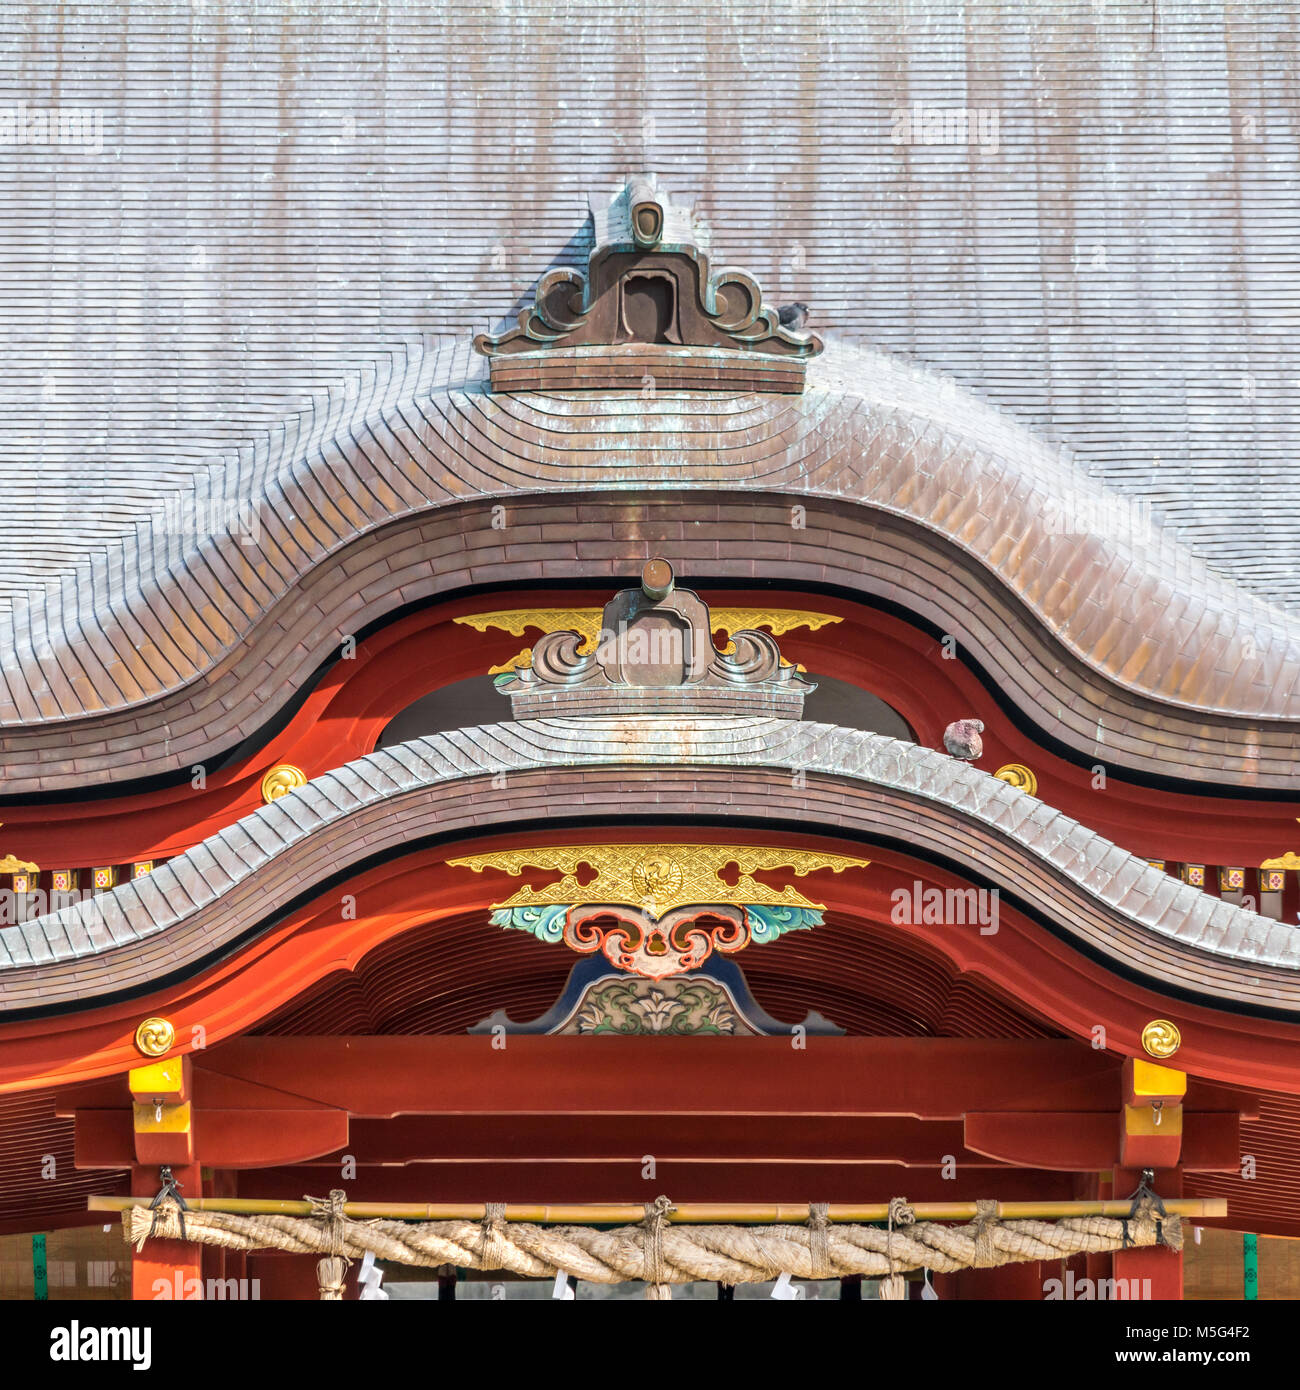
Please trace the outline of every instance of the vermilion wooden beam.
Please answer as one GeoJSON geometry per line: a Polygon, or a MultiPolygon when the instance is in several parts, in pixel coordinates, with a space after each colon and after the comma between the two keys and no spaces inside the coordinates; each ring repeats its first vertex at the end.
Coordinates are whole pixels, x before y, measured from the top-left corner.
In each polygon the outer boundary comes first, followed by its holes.
{"type": "MultiPolygon", "coordinates": [[[[196,1068],[191,1072],[192,1095],[197,1108],[211,1110],[223,1108],[308,1111],[331,1108],[282,1088],[258,1085],[243,1079],[196,1068]]],[[[125,1077],[113,1077],[64,1088],[57,1096],[55,1114],[69,1117],[82,1110],[113,1109],[125,1103],[129,1095],[125,1077]]]]}
{"type": "MultiPolygon", "coordinates": [[[[1114,1114],[967,1114],[964,1130],[965,1144],[976,1152],[1016,1165],[1066,1171],[1102,1170],[1114,1165],[1121,1142],[1114,1114]]],[[[1240,1127],[1238,1115],[1229,1113],[1189,1114],[1180,1115],[1182,1165],[1189,1171],[1236,1171],[1240,1164],[1240,1127]]],[[[1171,1146],[1175,1160],[1180,1153],[1177,1141],[1171,1146]]],[[[1151,1148],[1152,1155],[1158,1158],[1163,1151],[1151,1148]]]]}
{"type": "Polygon", "coordinates": [[[556,1121],[548,1116],[459,1116],[452,1125],[443,1117],[404,1115],[390,1120],[360,1119],[353,1121],[346,1150],[360,1164],[422,1162],[527,1162],[534,1158],[588,1162],[640,1163],[644,1154],[660,1160],[724,1162],[805,1162],[898,1163],[910,1166],[939,1167],[950,1154],[961,1164],[992,1167],[1001,1165],[963,1147],[960,1123],[891,1117],[881,1118],[838,1117],[834,1119],[781,1116],[760,1120],[750,1117],[647,1114],[640,1116],[585,1116],[580,1126],[556,1121]]]}
{"type": "MultiPolygon", "coordinates": [[[[694,1163],[896,1164],[916,1168],[938,1168],[952,1161],[962,1168],[997,1168],[1009,1165],[1071,1172],[1102,1170],[1116,1162],[1115,1118],[1106,1112],[969,1114],[961,1123],[900,1118],[762,1116],[587,1115],[580,1126],[549,1116],[459,1115],[453,1125],[442,1115],[349,1121],[340,1110],[283,1111],[255,1109],[195,1112],[195,1141],[200,1160],[207,1166],[242,1170],[293,1161],[341,1162],[345,1152],[358,1164],[440,1163],[507,1164],[539,1161],[640,1166],[644,1157],[694,1163]]],[[[76,1167],[118,1169],[134,1161],[129,1111],[83,1110],[76,1113],[76,1167]]],[[[1241,1147],[1235,1114],[1187,1115],[1184,1142],[1185,1167],[1192,1171],[1236,1171],[1241,1147]]]]}
{"type": "MultiPolygon", "coordinates": [[[[156,1239],[147,1241],[143,1250],[132,1254],[132,1299],[138,1301],[158,1298],[163,1285],[171,1291],[162,1296],[182,1299],[201,1297],[202,1246],[189,1242],[156,1239]]],[[[137,1166],[132,1170],[131,1195],[152,1197],[158,1192],[160,1183],[158,1168],[137,1166]]],[[[173,1169],[173,1178],[181,1186],[182,1197],[202,1196],[200,1167],[196,1164],[173,1169]]]]}
{"type": "MultiPolygon", "coordinates": [[[[193,1123],[193,1149],[198,1161],[207,1167],[242,1168],[301,1161],[340,1150],[348,1144],[348,1115],[344,1112],[327,1109],[285,1111],[281,1110],[250,1109],[195,1112],[193,1123]]],[[[77,1112],[74,1134],[76,1167],[118,1169],[132,1162],[139,1152],[138,1136],[133,1133],[131,1111],[83,1110],[77,1112]]]]}
{"type": "Polygon", "coordinates": [[[822,1201],[886,1202],[899,1194],[915,1201],[1000,1200],[1070,1200],[1076,1196],[1074,1175],[1012,1169],[958,1168],[955,1177],[946,1181],[938,1171],[877,1165],[791,1163],[701,1164],[671,1160],[656,1163],[652,1179],[642,1178],[640,1164],[620,1166],[559,1163],[545,1159],[530,1163],[494,1164],[414,1164],[396,1167],[364,1167],[344,1180],[337,1165],[313,1164],[240,1175],[240,1196],[270,1197],[321,1195],[336,1187],[345,1189],[350,1200],[367,1201],[473,1202],[511,1200],[523,1202],[650,1202],[663,1192],[676,1201],[760,1201],[804,1203],[822,1201]]]}
{"type": "Polygon", "coordinates": [[[1117,1111],[1120,1061],[1076,1042],[1052,1040],[972,1040],[945,1038],[812,1038],[799,1050],[787,1039],[693,1038],[686,1072],[676,1040],[650,1038],[514,1037],[499,1051],[488,1037],[416,1036],[350,1037],[243,1037],[208,1050],[195,1062],[195,1100],[202,1106],[204,1072],[283,1090],[361,1116],[433,1114],[895,1115],[958,1121],[968,1111],[1117,1111]]]}

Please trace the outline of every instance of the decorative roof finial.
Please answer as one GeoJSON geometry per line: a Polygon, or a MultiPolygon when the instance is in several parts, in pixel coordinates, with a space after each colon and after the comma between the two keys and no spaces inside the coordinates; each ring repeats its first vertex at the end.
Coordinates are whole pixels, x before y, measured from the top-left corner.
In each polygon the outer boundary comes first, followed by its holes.
{"type": "Polygon", "coordinates": [[[533,647],[531,666],[497,677],[497,687],[510,697],[515,718],[560,714],[751,714],[769,717],[800,718],[805,695],[815,689],[782,660],[775,638],[758,630],[735,631],[729,652],[714,647],[709,608],[694,592],[676,587],[673,566],[663,557],[653,557],[643,566],[640,586],[619,591],[605,606],[594,651],[584,651],[585,635],[576,630],[547,632],[533,647]]]}
{"type": "Polygon", "coordinates": [[[600,389],[644,389],[648,380],[658,390],[689,389],[792,393],[803,391],[806,360],[823,351],[817,336],[786,325],[775,309],[765,306],[758,283],[745,272],[727,266],[711,272],[708,255],[709,229],[691,207],[675,202],[651,174],[631,178],[608,204],[593,204],[594,245],[585,271],[560,267],[541,277],[533,304],[519,315],[518,326],[498,335],[479,334],[473,346],[490,359],[493,391],[600,389]]]}

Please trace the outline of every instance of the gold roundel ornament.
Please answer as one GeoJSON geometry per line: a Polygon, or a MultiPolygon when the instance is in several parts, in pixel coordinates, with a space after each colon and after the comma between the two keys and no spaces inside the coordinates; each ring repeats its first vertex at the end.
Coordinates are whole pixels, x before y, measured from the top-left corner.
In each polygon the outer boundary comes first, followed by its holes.
{"type": "Polygon", "coordinates": [[[1141,1035],[1141,1042],[1146,1052],[1151,1056],[1162,1059],[1172,1057],[1181,1047],[1181,1037],[1180,1030],[1173,1022],[1162,1019],[1150,1021],[1144,1028],[1141,1035]]]}
{"type": "Polygon", "coordinates": [[[136,1029],[134,1039],[137,1049],[145,1056],[158,1057],[172,1049],[175,1043],[175,1029],[171,1022],[164,1018],[157,1016],[144,1019],[136,1029]]]}
{"type": "Polygon", "coordinates": [[[1026,765],[1015,763],[1001,766],[994,774],[996,778],[1000,779],[1032,796],[1037,796],[1038,784],[1036,774],[1026,765]]]}
{"type": "Polygon", "coordinates": [[[308,779],[300,768],[289,764],[280,764],[269,770],[261,782],[261,793],[265,803],[269,803],[305,785],[308,779]]]}

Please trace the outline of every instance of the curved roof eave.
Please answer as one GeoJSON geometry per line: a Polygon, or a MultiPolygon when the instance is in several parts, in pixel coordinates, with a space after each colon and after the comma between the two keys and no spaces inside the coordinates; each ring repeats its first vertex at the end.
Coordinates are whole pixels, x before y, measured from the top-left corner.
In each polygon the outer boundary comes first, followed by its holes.
{"type": "Polygon", "coordinates": [[[221,467],[107,557],[96,558],[19,609],[1,631],[0,764],[6,795],[50,794],[168,774],[238,746],[336,651],[340,639],[410,602],[478,583],[620,576],[644,558],[648,545],[673,550],[660,509],[676,517],[687,581],[762,578],[837,585],[898,602],[958,640],[1030,722],[1085,756],[1150,775],[1288,790],[1300,785],[1300,623],[1205,568],[1115,493],[1107,493],[1024,428],[945,382],[880,353],[832,344],[801,396],[597,393],[492,396],[465,346],[402,351],[221,467]],[[609,506],[584,524],[582,499],[609,506]],[[698,516],[682,505],[682,493],[700,495],[698,516]]]}
{"type": "Polygon", "coordinates": [[[657,820],[772,820],[774,829],[906,842],[911,852],[935,857],[996,886],[1074,945],[1118,971],[1223,1009],[1300,1017],[1300,936],[1293,929],[1185,886],[1042,802],[971,766],[912,744],[817,723],[740,717],[682,719],[608,716],[527,720],[428,736],[365,756],[254,812],[145,877],[30,922],[0,930],[0,1015],[78,1008],[160,986],[160,960],[178,980],[266,929],[286,907],[378,857],[397,857],[436,833],[447,839],[543,828],[565,797],[599,806],[606,822],[618,822],[630,782],[653,775],[653,800],[644,803],[657,820]],[[791,791],[790,769],[803,769],[806,786],[791,791]]]}

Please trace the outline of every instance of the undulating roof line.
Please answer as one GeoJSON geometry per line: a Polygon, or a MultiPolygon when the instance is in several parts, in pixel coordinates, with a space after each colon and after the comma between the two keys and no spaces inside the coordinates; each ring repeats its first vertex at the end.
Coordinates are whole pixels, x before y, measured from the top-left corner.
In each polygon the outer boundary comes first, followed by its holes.
{"type": "Polygon", "coordinates": [[[254,812],[145,876],[33,921],[0,929],[0,1012],[78,1006],[196,972],[205,962],[269,924],[284,907],[374,856],[398,856],[415,842],[532,829],[552,823],[559,804],[608,822],[626,815],[629,800],[663,820],[769,819],[781,827],[883,841],[902,840],[912,852],[956,864],[1052,922],[1075,943],[1167,990],[1171,985],[1212,1002],[1300,1013],[1300,931],[1187,887],[1041,801],[956,759],[888,737],[811,722],[732,716],[673,718],[607,716],[526,720],[433,735],[383,749],[322,775],[254,812]]]}
{"type": "Polygon", "coordinates": [[[1031,722],[1087,756],[1149,774],[1286,789],[1300,785],[1300,623],[1220,578],[1023,428],[961,392],[884,355],[841,345],[813,363],[801,397],[685,392],[491,395],[467,346],[398,352],[203,478],[180,513],[154,517],[121,546],[50,588],[1,627],[0,769],[6,794],[46,794],[185,770],[246,740],[355,632],[407,603],[483,583],[626,577],[654,546],[671,555],[688,583],[755,578],[830,584],[899,603],[957,640],[1031,722]],[[198,543],[180,533],[197,521],[198,543]]]}

